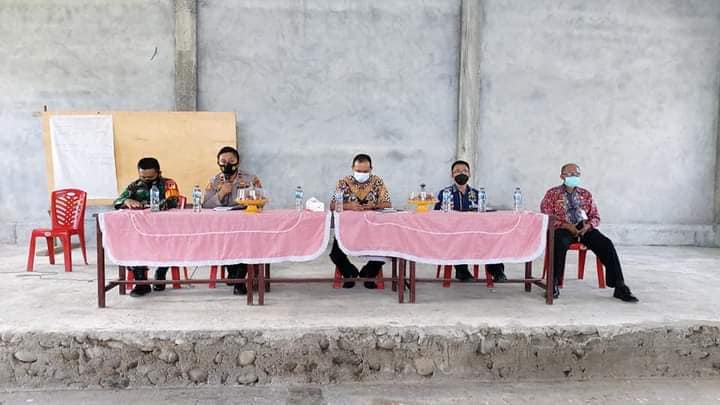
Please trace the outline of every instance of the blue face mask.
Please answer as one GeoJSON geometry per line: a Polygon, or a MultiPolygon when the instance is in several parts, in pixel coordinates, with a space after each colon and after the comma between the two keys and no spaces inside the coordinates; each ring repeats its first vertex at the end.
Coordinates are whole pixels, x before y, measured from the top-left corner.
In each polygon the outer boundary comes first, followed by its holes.
{"type": "Polygon", "coordinates": [[[569,176],[564,178],[564,184],[568,187],[573,188],[577,187],[580,183],[580,177],[576,176],[569,176]]]}

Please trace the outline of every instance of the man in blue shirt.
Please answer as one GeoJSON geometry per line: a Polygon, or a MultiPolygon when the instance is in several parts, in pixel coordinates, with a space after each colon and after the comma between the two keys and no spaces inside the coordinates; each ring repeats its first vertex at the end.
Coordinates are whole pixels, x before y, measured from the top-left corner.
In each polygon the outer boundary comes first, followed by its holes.
{"type": "MultiPolygon", "coordinates": [[[[439,191],[437,198],[438,201],[433,209],[437,210],[441,210],[443,194],[446,190],[451,193],[452,209],[456,211],[477,211],[479,194],[478,190],[468,185],[470,177],[470,164],[462,160],[457,160],[451,166],[451,175],[455,183],[439,191]]],[[[505,281],[507,279],[504,273],[504,265],[501,263],[487,265],[487,269],[490,273],[495,281],[505,281]]],[[[468,281],[472,279],[472,274],[470,273],[467,265],[455,265],[456,275],[456,279],[463,281],[468,281]]]]}

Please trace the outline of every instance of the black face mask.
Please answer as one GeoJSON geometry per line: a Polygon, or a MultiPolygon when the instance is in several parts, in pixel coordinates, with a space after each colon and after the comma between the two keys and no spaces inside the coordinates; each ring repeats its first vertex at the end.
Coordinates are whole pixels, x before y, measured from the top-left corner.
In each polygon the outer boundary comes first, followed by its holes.
{"type": "Polygon", "coordinates": [[[219,165],[223,174],[228,177],[234,175],[237,170],[238,166],[237,164],[227,164],[223,165],[219,165]]]}
{"type": "Polygon", "coordinates": [[[454,177],[455,182],[460,185],[464,185],[468,182],[469,178],[469,176],[465,174],[459,174],[454,177]]]}

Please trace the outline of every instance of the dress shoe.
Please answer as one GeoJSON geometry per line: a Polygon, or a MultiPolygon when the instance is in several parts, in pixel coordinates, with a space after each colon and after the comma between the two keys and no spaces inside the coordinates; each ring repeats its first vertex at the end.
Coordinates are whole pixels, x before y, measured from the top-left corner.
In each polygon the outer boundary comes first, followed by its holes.
{"type": "Polygon", "coordinates": [[[560,294],[559,284],[554,284],[553,289],[553,298],[555,299],[559,298],[560,294]]]}
{"type": "Polygon", "coordinates": [[[235,295],[247,295],[247,287],[244,285],[246,284],[236,284],[235,286],[234,284],[233,293],[235,295]]]}
{"type": "Polygon", "coordinates": [[[493,280],[496,282],[503,282],[507,281],[507,278],[504,272],[504,271],[501,270],[495,274],[492,274],[493,280]]]}
{"type": "Polygon", "coordinates": [[[342,286],[344,288],[353,288],[355,286],[355,282],[351,281],[346,281],[348,282],[344,282],[342,286]]]}
{"type": "Polygon", "coordinates": [[[613,296],[614,297],[621,300],[625,302],[635,303],[639,301],[635,296],[633,296],[629,288],[625,284],[617,285],[614,291],[613,296]]]}
{"type": "Polygon", "coordinates": [[[151,288],[150,285],[136,285],[129,294],[133,297],[141,297],[151,292],[151,288]]]}
{"type": "Polygon", "coordinates": [[[370,289],[376,289],[377,287],[376,283],[373,281],[365,281],[364,284],[365,288],[370,289]]]}

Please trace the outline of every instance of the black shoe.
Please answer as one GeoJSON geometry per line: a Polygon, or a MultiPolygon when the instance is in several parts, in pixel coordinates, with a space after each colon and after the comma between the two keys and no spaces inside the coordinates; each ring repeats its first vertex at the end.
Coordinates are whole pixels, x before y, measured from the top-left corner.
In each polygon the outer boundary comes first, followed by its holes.
{"type": "Polygon", "coordinates": [[[377,287],[376,283],[373,281],[365,281],[364,284],[365,288],[370,289],[376,289],[377,287]]]}
{"type": "Polygon", "coordinates": [[[501,270],[495,274],[492,274],[493,280],[496,282],[503,282],[507,281],[507,278],[504,272],[504,271],[501,270]]]}
{"type": "Polygon", "coordinates": [[[151,292],[151,290],[150,285],[136,285],[129,294],[133,297],[141,297],[151,292]]]}
{"type": "Polygon", "coordinates": [[[245,285],[246,284],[236,284],[235,286],[234,284],[233,293],[235,295],[247,295],[247,289],[245,285]]]}
{"type": "Polygon", "coordinates": [[[554,284],[553,289],[553,298],[555,299],[559,298],[560,294],[560,290],[558,285],[556,284],[554,284]]]}
{"type": "Polygon", "coordinates": [[[343,283],[342,287],[347,289],[349,288],[353,288],[355,286],[355,282],[352,281],[348,281],[343,283]]]}
{"type": "Polygon", "coordinates": [[[464,269],[462,268],[460,269],[456,269],[456,271],[455,278],[460,281],[463,282],[471,281],[473,279],[472,275],[468,269],[464,269]]]}
{"type": "Polygon", "coordinates": [[[623,284],[616,286],[613,295],[614,298],[617,298],[625,302],[635,303],[639,301],[635,296],[633,296],[629,288],[626,285],[623,284]]]}

